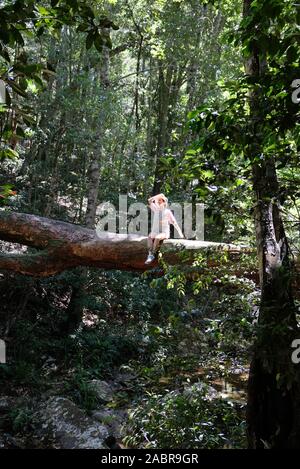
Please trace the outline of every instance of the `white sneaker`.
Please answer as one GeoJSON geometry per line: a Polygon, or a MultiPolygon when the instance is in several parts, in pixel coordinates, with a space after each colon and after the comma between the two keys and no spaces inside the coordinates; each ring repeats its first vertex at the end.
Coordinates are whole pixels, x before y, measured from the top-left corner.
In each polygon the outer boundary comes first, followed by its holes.
{"type": "Polygon", "coordinates": [[[155,260],[155,256],[151,253],[149,253],[147,258],[145,262],[145,264],[149,264],[153,262],[155,260]]]}

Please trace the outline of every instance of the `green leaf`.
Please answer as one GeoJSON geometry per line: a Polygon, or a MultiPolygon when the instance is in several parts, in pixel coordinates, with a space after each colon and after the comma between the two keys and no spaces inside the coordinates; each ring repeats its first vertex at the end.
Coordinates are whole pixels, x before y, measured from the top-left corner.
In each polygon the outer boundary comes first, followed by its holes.
{"type": "Polygon", "coordinates": [[[105,44],[108,48],[112,49],[112,41],[110,37],[111,36],[106,36],[105,39],[105,44]]]}
{"type": "Polygon", "coordinates": [[[77,27],[76,31],[80,32],[84,32],[87,31],[90,27],[91,26],[87,23],[85,22],[81,24],[77,27]]]}
{"type": "Polygon", "coordinates": [[[19,86],[13,81],[9,81],[9,85],[13,90],[14,91],[21,96],[27,98],[27,93],[19,86]]]}
{"type": "Polygon", "coordinates": [[[2,47],[0,43],[0,54],[5,60],[6,61],[9,63],[10,63],[10,57],[7,50],[3,47],[2,47]]]}
{"type": "Polygon", "coordinates": [[[0,151],[0,160],[9,159],[14,159],[18,157],[19,155],[16,151],[10,148],[7,148],[0,151]]]}
{"type": "Polygon", "coordinates": [[[43,6],[39,5],[38,4],[37,8],[39,12],[42,16],[48,16],[50,15],[50,11],[43,6]]]}
{"type": "Polygon", "coordinates": [[[24,41],[22,36],[18,29],[12,27],[10,31],[10,39],[13,43],[14,44],[15,42],[21,45],[22,46],[24,46],[24,41]]]}
{"type": "Polygon", "coordinates": [[[94,42],[94,31],[90,31],[87,35],[86,40],[86,48],[87,50],[91,48],[94,42]]]}
{"type": "Polygon", "coordinates": [[[95,35],[94,44],[96,48],[99,52],[102,52],[104,41],[103,43],[103,39],[100,34],[95,35]]]}
{"type": "Polygon", "coordinates": [[[38,37],[42,36],[45,30],[45,28],[44,27],[40,27],[37,31],[37,37],[38,37]]]}
{"type": "Polygon", "coordinates": [[[24,138],[25,136],[24,130],[21,128],[23,127],[17,126],[16,130],[16,134],[20,137],[24,138]]]}

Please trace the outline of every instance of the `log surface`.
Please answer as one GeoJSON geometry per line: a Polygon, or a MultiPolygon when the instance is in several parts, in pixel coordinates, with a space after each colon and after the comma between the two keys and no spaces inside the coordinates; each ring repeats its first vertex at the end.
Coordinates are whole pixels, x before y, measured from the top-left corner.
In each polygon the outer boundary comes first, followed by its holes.
{"type": "MultiPolygon", "coordinates": [[[[46,277],[77,266],[87,266],[103,268],[143,272],[157,266],[157,262],[150,265],[144,264],[147,253],[147,238],[142,236],[110,233],[106,232],[98,233],[94,230],[88,229],[82,226],[25,213],[19,213],[6,210],[0,210],[0,240],[17,243],[34,248],[33,252],[22,254],[0,254],[0,270],[8,270],[29,275],[46,277]]],[[[183,262],[182,255],[184,250],[184,257],[192,258],[195,253],[208,250],[217,251],[227,251],[231,254],[254,251],[248,247],[230,244],[205,241],[197,241],[178,239],[164,240],[161,250],[163,257],[169,265],[173,265],[183,262]]]]}

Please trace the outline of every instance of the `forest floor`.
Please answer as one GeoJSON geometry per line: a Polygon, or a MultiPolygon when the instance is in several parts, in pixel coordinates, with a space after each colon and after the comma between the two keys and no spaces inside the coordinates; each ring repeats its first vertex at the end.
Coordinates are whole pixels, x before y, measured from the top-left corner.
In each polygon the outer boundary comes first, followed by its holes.
{"type": "Polygon", "coordinates": [[[2,365],[0,372],[1,391],[0,400],[0,445],[5,448],[16,447],[34,448],[61,447],[65,443],[53,440],[47,433],[41,437],[37,408],[59,397],[62,414],[66,413],[64,408],[72,405],[85,416],[105,427],[105,446],[115,448],[242,448],[246,446],[245,416],[246,394],[251,345],[257,314],[257,303],[259,293],[252,282],[247,280],[242,284],[226,287],[222,291],[214,288],[202,293],[194,306],[183,309],[181,301],[168,315],[157,310],[149,317],[119,314],[94,315],[92,308],[86,310],[83,322],[77,331],[64,337],[54,335],[49,338],[49,322],[56,320],[48,313],[47,321],[33,323],[27,319],[19,320],[11,340],[15,344],[14,355],[10,358],[14,366],[2,365]]]}

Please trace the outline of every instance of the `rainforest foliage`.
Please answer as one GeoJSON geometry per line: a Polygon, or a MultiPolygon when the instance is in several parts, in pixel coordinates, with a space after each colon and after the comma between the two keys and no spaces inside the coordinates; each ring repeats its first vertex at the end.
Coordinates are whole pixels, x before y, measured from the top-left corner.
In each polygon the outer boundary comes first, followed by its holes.
{"type": "MultiPolygon", "coordinates": [[[[118,207],[119,195],[126,195],[129,203],[144,202],[152,195],[162,192],[174,203],[204,204],[205,240],[247,246],[250,251],[233,259],[225,254],[197,254],[192,267],[170,266],[162,259],[164,276],[152,270],[144,274],[80,267],[43,279],[0,270],[0,338],[6,342],[7,362],[0,365],[1,394],[14,398],[17,403],[6,414],[0,414],[0,447],[13,444],[1,434],[13,435],[15,446],[53,447],[51,441],[40,443],[36,437],[35,403],[47,396],[65,396],[91,416],[100,409],[110,415],[109,419],[122,416],[122,432],[114,430],[115,444],[131,448],[298,448],[300,439],[300,365],[292,361],[292,342],[300,337],[298,325],[299,299],[300,198],[299,137],[300,98],[299,41],[300,5],[287,0],[44,0],[1,0],[0,5],[0,213],[20,212],[64,221],[94,229],[99,216],[98,204],[106,201],[118,207]],[[104,406],[91,384],[93,379],[122,384],[104,406]]],[[[38,242],[26,248],[11,236],[0,241],[1,257],[38,253],[38,242]]]]}

